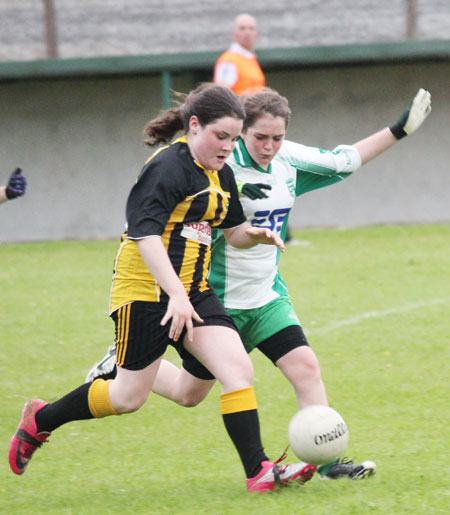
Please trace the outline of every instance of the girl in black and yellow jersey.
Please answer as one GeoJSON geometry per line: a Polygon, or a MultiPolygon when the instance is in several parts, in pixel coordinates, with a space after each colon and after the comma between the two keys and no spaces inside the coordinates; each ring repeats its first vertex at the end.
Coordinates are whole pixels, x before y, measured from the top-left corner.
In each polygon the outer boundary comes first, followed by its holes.
{"type": "Polygon", "coordinates": [[[99,379],[83,385],[51,404],[36,398],[26,403],[19,426],[11,441],[9,459],[13,473],[22,474],[36,449],[46,441],[52,431],[69,421],[96,418],[133,412],[142,406],[151,390],[163,355],[169,343],[176,346],[183,360],[183,367],[195,378],[217,380],[222,384],[221,407],[225,427],[239,454],[245,470],[248,491],[271,491],[277,483],[284,484],[294,480],[301,482],[309,480],[316,468],[305,464],[279,465],[268,460],[261,442],[256,400],[253,388],[253,368],[233,322],[210,287],[207,279],[210,257],[211,228],[222,228],[230,244],[246,249],[259,243],[276,245],[284,251],[282,240],[268,229],[251,227],[243,213],[232,171],[224,162],[233,149],[242,129],[244,112],[235,94],[222,86],[208,85],[191,92],[179,106],[166,111],[147,126],[148,145],[168,143],[178,130],[184,130],[185,136],[157,151],[147,162],[129,196],[127,204],[127,229],[116,257],[111,297],[111,315],[115,322],[118,372],[114,380],[99,379]]]}

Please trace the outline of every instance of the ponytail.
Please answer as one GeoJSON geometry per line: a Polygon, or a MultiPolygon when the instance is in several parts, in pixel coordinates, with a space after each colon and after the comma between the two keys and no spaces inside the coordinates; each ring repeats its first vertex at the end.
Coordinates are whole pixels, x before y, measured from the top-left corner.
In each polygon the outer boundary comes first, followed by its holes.
{"type": "Polygon", "coordinates": [[[196,116],[201,126],[205,126],[212,123],[221,118],[226,117],[233,117],[237,119],[244,120],[245,116],[244,110],[237,96],[229,89],[225,87],[208,83],[200,86],[187,95],[179,93],[175,93],[180,99],[177,106],[163,111],[159,116],[148,123],[144,130],[144,135],[148,136],[144,142],[150,146],[155,146],[161,144],[165,144],[172,140],[176,133],[182,129],[186,134],[189,129],[189,122],[192,116],[196,116]]]}

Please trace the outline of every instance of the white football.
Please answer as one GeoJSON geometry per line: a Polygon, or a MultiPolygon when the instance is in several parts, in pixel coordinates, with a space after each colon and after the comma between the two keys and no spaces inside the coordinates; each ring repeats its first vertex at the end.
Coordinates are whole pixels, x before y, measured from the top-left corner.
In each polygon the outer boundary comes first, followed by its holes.
{"type": "Polygon", "coordinates": [[[329,406],[313,405],[300,410],[292,419],[289,425],[289,441],[292,449],[297,458],[304,462],[315,465],[326,464],[331,462],[343,454],[346,450],[348,445],[349,433],[345,422],[340,414],[329,406]]]}

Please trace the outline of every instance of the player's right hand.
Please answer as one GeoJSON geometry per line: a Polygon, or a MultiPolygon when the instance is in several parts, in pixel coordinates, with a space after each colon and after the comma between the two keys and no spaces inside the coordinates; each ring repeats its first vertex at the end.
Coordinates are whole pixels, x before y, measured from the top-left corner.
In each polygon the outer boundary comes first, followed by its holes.
{"type": "Polygon", "coordinates": [[[189,341],[193,341],[193,324],[192,320],[202,323],[203,321],[194,309],[186,294],[177,295],[175,294],[170,296],[167,310],[160,324],[163,326],[171,319],[171,323],[169,331],[169,337],[177,342],[186,326],[187,336],[189,341]]]}
{"type": "Polygon", "coordinates": [[[20,168],[16,168],[16,169],[11,175],[7,184],[5,192],[7,199],[13,199],[19,197],[25,194],[27,183],[26,179],[21,173],[22,170],[20,168]]]}
{"type": "Polygon", "coordinates": [[[278,234],[272,231],[268,228],[249,226],[245,231],[246,234],[251,237],[254,242],[259,244],[263,244],[274,245],[278,247],[282,253],[285,251],[285,246],[283,241],[278,235],[278,234]]]}

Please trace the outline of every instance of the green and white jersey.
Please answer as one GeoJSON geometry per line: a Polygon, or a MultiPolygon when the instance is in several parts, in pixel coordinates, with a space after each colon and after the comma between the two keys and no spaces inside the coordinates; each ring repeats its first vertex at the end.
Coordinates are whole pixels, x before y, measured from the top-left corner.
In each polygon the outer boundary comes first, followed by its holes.
{"type": "MultiPolygon", "coordinates": [[[[286,233],[288,217],[296,197],[304,193],[341,181],[360,168],[361,160],[359,153],[353,146],[341,145],[332,151],[309,147],[285,140],[266,172],[252,160],[246,149],[243,141],[239,140],[233,153],[229,157],[227,162],[233,170],[237,182],[260,183],[268,184],[273,188],[265,191],[268,199],[251,200],[244,196],[240,197],[246,218],[253,226],[269,228],[284,238],[286,233]]],[[[288,295],[287,288],[277,268],[280,252],[275,246],[259,244],[249,249],[238,249],[228,244],[221,231],[217,231],[213,240],[211,266],[209,282],[227,309],[251,309],[259,307],[282,295],[288,295]]]]}

